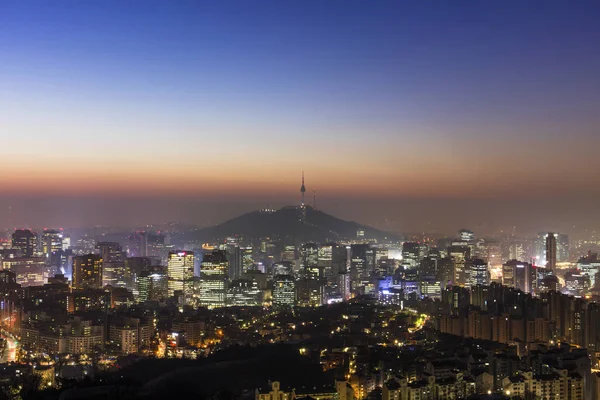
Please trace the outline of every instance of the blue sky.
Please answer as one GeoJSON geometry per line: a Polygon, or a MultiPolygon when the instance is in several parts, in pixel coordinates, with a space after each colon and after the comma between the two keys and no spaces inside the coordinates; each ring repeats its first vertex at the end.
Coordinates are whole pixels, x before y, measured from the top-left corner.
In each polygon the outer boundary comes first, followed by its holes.
{"type": "Polygon", "coordinates": [[[10,193],[116,193],[128,189],[160,196],[182,179],[207,188],[197,194],[224,198],[251,186],[267,196],[285,197],[296,189],[296,177],[303,168],[333,200],[358,192],[367,197],[461,197],[475,191],[494,198],[511,189],[550,195],[556,194],[547,182],[558,180],[567,191],[588,190],[586,181],[600,172],[600,164],[593,155],[599,140],[600,68],[600,7],[597,2],[452,1],[397,2],[333,1],[176,1],[6,1],[0,4],[0,130],[6,135],[0,153],[0,167],[7,169],[26,156],[28,167],[0,182],[10,193]],[[46,164],[61,163],[59,184],[48,186],[46,164]],[[555,168],[550,176],[546,164],[551,161],[555,168]]]}

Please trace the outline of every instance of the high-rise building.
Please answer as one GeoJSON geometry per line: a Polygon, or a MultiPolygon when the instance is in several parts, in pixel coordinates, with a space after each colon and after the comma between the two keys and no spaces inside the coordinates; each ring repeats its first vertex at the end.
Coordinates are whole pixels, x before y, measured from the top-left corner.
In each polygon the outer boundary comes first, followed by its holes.
{"type": "Polygon", "coordinates": [[[254,254],[253,249],[250,245],[246,247],[242,247],[241,249],[242,255],[242,268],[243,274],[244,274],[254,269],[255,262],[254,261],[254,254]]]}
{"type": "Polygon", "coordinates": [[[124,272],[127,289],[133,290],[136,286],[135,282],[138,276],[144,272],[153,272],[152,264],[152,260],[147,257],[130,257],[125,259],[124,264],[124,272]]]}
{"type": "Polygon", "coordinates": [[[503,265],[502,272],[502,285],[508,286],[516,288],[526,293],[532,293],[535,291],[537,284],[537,272],[535,267],[528,263],[515,260],[511,260],[503,265]]]}
{"type": "Polygon", "coordinates": [[[554,271],[556,267],[557,259],[557,239],[558,235],[554,233],[547,233],[545,239],[545,252],[546,268],[552,271],[554,271]]]}
{"type": "Polygon", "coordinates": [[[129,236],[128,255],[130,257],[146,257],[148,252],[148,237],[147,233],[142,231],[138,231],[129,236]]]}
{"type": "Polygon", "coordinates": [[[76,289],[102,289],[103,263],[101,256],[92,254],[73,257],[73,277],[72,286],[76,289]]]}
{"type": "Polygon", "coordinates": [[[240,279],[230,282],[229,292],[227,296],[227,303],[231,306],[243,306],[241,307],[260,306],[262,303],[263,292],[256,281],[247,279],[240,279]]]}
{"type": "Polygon", "coordinates": [[[40,286],[46,284],[50,273],[49,268],[47,267],[45,258],[41,257],[19,257],[15,258],[8,258],[2,261],[2,269],[13,272],[16,276],[16,283],[24,287],[31,286],[40,286]]]}
{"type": "Polygon", "coordinates": [[[282,275],[288,275],[292,276],[293,274],[293,264],[290,262],[284,261],[283,261],[273,264],[273,276],[282,275]]]}
{"type": "Polygon", "coordinates": [[[297,304],[301,307],[317,307],[323,305],[325,302],[325,297],[324,286],[321,281],[313,279],[301,279],[296,282],[296,296],[297,304]]]}
{"type": "Polygon", "coordinates": [[[206,307],[212,308],[225,306],[227,298],[228,278],[229,265],[225,251],[217,250],[204,254],[200,269],[200,286],[198,296],[199,304],[206,307]]]}
{"type": "Polygon", "coordinates": [[[468,283],[469,281],[469,286],[473,287],[477,285],[489,285],[490,281],[490,271],[489,273],[487,262],[481,259],[474,259],[468,262],[469,271],[468,275],[469,275],[468,283]]]}
{"type": "Polygon", "coordinates": [[[115,287],[127,287],[127,282],[125,274],[125,256],[122,248],[120,244],[115,242],[98,242],[97,247],[103,261],[103,286],[109,285],[115,287]]]}
{"type": "Polygon", "coordinates": [[[314,243],[307,243],[301,246],[301,266],[302,274],[306,277],[310,279],[324,279],[324,269],[319,266],[319,246],[314,243]]]}
{"type": "Polygon", "coordinates": [[[525,259],[525,250],[523,242],[516,240],[514,240],[509,243],[508,259],[518,259],[516,260],[525,259]]]}
{"type": "Polygon", "coordinates": [[[227,258],[229,262],[229,267],[228,276],[231,281],[241,278],[243,274],[242,251],[238,245],[234,244],[228,244],[226,247],[227,254],[227,258]]]}
{"type": "Polygon", "coordinates": [[[295,302],[296,292],[295,285],[295,281],[293,277],[289,275],[278,275],[273,279],[272,294],[272,300],[273,306],[278,307],[290,307],[294,306],[295,302]]]}
{"type": "Polygon", "coordinates": [[[419,268],[419,275],[422,277],[438,277],[438,268],[441,257],[440,251],[436,249],[432,249],[421,261],[419,268]]]}
{"type": "Polygon", "coordinates": [[[168,278],[166,274],[157,272],[150,272],[144,271],[137,278],[138,301],[141,302],[152,300],[153,301],[159,301],[165,299],[168,295],[168,278]]]}
{"type": "Polygon", "coordinates": [[[592,288],[596,287],[596,276],[600,270],[600,260],[597,253],[593,253],[589,252],[587,256],[580,258],[577,263],[577,269],[581,271],[581,273],[588,276],[590,280],[590,285],[592,288]]]}
{"type": "Polygon", "coordinates": [[[422,247],[423,247],[421,243],[413,242],[404,242],[402,245],[402,264],[405,269],[413,269],[418,267],[421,261],[422,247]]]}
{"type": "Polygon", "coordinates": [[[558,263],[570,261],[570,245],[569,236],[565,234],[557,234],[557,261],[558,263]]]}
{"type": "Polygon", "coordinates": [[[331,274],[333,280],[337,279],[337,275],[341,273],[348,273],[348,250],[346,246],[337,244],[332,248],[332,270],[331,274]]]}
{"type": "Polygon", "coordinates": [[[459,232],[459,238],[461,241],[470,242],[474,242],[475,240],[475,236],[474,232],[471,231],[466,229],[461,229],[459,232]]]}
{"type": "Polygon", "coordinates": [[[36,233],[28,229],[17,229],[12,235],[12,249],[18,249],[23,257],[34,257],[38,250],[38,238],[36,233]]]}
{"type": "Polygon", "coordinates": [[[320,246],[318,250],[318,267],[323,271],[325,278],[330,279],[333,275],[333,249],[337,245],[333,243],[329,243],[320,246]]]}
{"type": "Polygon", "coordinates": [[[169,253],[167,270],[168,282],[168,296],[170,297],[175,296],[177,292],[184,296],[184,301],[191,301],[193,293],[193,288],[194,268],[195,256],[194,252],[188,251],[173,251],[169,253]]]}
{"type": "Polygon", "coordinates": [[[565,282],[565,286],[562,290],[563,293],[567,293],[571,295],[578,296],[582,296],[586,295],[589,290],[591,286],[591,281],[589,276],[577,270],[571,270],[566,272],[564,278],[565,282]]]}
{"type": "Polygon", "coordinates": [[[42,251],[43,254],[46,258],[50,265],[55,266],[61,266],[61,253],[63,250],[63,233],[59,230],[44,230],[41,237],[42,251]]]}
{"type": "Polygon", "coordinates": [[[369,244],[352,244],[350,247],[351,262],[350,263],[351,268],[350,269],[351,281],[352,279],[355,283],[357,279],[369,277],[369,267],[367,257],[367,251],[369,248],[369,244]]]}
{"type": "Polygon", "coordinates": [[[470,248],[467,246],[450,246],[448,249],[448,255],[453,263],[454,277],[453,283],[456,285],[462,285],[466,284],[467,280],[467,272],[466,267],[468,262],[470,258],[470,248]]]}
{"type": "Polygon", "coordinates": [[[284,261],[294,263],[296,259],[296,250],[295,246],[290,245],[286,245],[283,250],[281,256],[281,260],[284,261]]]}
{"type": "Polygon", "coordinates": [[[166,241],[166,235],[159,233],[148,233],[146,236],[146,252],[145,256],[160,259],[162,263],[166,260],[168,253],[166,241]]]}

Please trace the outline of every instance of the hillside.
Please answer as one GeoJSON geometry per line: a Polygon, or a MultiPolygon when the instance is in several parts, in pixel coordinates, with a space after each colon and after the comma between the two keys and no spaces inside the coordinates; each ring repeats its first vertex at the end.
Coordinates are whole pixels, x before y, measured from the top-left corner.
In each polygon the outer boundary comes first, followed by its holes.
{"type": "Polygon", "coordinates": [[[304,222],[301,221],[299,208],[289,206],[275,211],[257,211],[248,213],[232,219],[216,226],[205,228],[191,232],[185,235],[185,240],[213,240],[230,236],[241,236],[245,238],[257,238],[268,237],[281,240],[304,241],[312,241],[321,242],[356,238],[357,230],[364,230],[366,238],[374,238],[380,241],[398,239],[395,235],[353,222],[343,220],[311,207],[306,207],[306,218],[304,222]]]}

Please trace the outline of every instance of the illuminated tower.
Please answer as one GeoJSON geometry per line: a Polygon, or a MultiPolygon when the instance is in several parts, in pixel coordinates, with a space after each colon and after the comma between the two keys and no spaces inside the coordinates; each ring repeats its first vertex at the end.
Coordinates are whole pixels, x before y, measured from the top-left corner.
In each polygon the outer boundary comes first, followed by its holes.
{"type": "Polygon", "coordinates": [[[300,191],[301,193],[301,199],[300,214],[299,218],[302,223],[304,223],[306,219],[305,194],[306,190],[304,182],[304,170],[302,173],[302,183],[300,191]]]}
{"type": "Polygon", "coordinates": [[[304,182],[304,170],[302,173],[302,183],[300,191],[301,193],[301,207],[304,208],[305,204],[305,200],[304,198],[306,190],[304,182]]]}

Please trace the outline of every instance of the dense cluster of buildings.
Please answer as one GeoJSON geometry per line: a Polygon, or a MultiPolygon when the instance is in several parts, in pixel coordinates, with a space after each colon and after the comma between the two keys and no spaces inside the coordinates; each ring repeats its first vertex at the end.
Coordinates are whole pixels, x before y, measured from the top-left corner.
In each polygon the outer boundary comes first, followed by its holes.
{"type": "MultiPolygon", "coordinates": [[[[253,238],[237,236],[218,238],[211,242],[172,242],[170,234],[157,229],[126,234],[81,234],[73,239],[61,229],[40,231],[17,229],[0,246],[0,325],[6,339],[0,357],[5,361],[53,366],[56,377],[66,373],[55,365],[65,357],[87,373],[100,366],[110,368],[119,356],[198,358],[232,344],[302,343],[313,337],[343,337],[345,348],[325,346],[301,349],[309,354],[319,354],[321,365],[343,377],[319,392],[285,391],[275,382],[265,391],[257,391],[257,400],[268,398],[365,399],[377,392],[386,400],[459,398],[490,393],[548,398],[548,393],[560,393],[562,398],[579,399],[594,393],[597,385],[591,369],[598,367],[600,355],[600,308],[597,303],[600,260],[590,249],[571,248],[567,235],[546,232],[528,241],[509,236],[498,240],[478,238],[470,230],[459,230],[457,237],[413,237],[407,240],[379,242],[366,236],[360,228],[355,237],[317,243],[278,237],[253,238]],[[470,341],[461,352],[449,353],[436,347],[441,337],[432,335],[449,335],[470,341]],[[352,313],[322,316],[317,324],[311,310],[332,308],[348,304],[352,313]],[[410,358],[411,363],[395,363],[399,356],[410,358]],[[415,348],[420,352],[416,360],[410,354],[415,348]]],[[[307,206],[295,207],[299,223],[306,224],[307,206]]]]}

